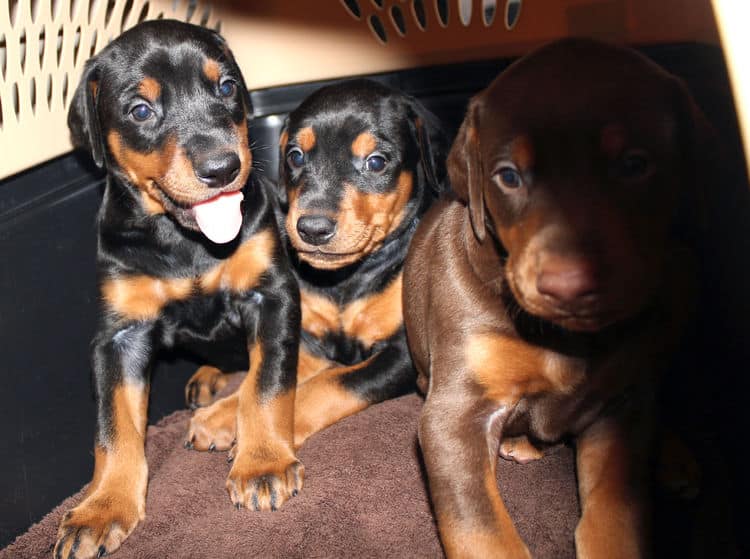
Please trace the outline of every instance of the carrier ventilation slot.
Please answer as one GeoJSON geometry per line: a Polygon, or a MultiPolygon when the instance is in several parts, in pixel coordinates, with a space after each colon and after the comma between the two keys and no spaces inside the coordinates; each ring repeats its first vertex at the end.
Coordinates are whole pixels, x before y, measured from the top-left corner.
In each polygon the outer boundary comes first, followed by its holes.
{"type": "Polygon", "coordinates": [[[353,19],[360,21],[364,19],[376,40],[382,44],[388,44],[391,29],[386,29],[386,22],[390,23],[394,35],[402,38],[406,37],[411,28],[422,32],[431,31],[432,22],[437,23],[437,29],[458,25],[468,28],[477,17],[484,27],[492,27],[498,19],[498,10],[502,9],[503,23],[506,30],[512,30],[520,19],[522,0],[483,0],[479,3],[474,0],[394,0],[388,2],[383,0],[340,0],[344,8],[353,19]],[[481,14],[474,13],[476,9],[481,10],[481,14]]]}
{"type": "Polygon", "coordinates": [[[23,153],[15,153],[21,145],[34,146],[35,156],[39,161],[69,150],[66,121],[67,110],[86,61],[123,31],[145,20],[161,18],[177,19],[217,29],[220,23],[206,2],[194,0],[0,0],[0,150],[3,154],[0,176],[7,174],[6,166],[23,159],[23,153]]]}

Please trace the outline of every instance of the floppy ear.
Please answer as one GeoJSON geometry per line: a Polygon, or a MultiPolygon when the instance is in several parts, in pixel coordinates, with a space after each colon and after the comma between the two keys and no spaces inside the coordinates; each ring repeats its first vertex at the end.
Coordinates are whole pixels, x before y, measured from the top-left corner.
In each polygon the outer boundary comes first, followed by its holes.
{"type": "Polygon", "coordinates": [[[447,167],[451,185],[460,200],[466,203],[469,209],[471,224],[475,235],[480,242],[484,240],[486,233],[483,188],[484,177],[481,160],[478,130],[478,115],[477,104],[473,99],[469,105],[467,113],[451,148],[447,162],[447,167]]]}
{"type": "Polygon", "coordinates": [[[285,212],[288,208],[288,199],[285,184],[285,151],[288,140],[288,129],[289,117],[287,116],[280,132],[279,141],[279,147],[278,151],[279,157],[278,178],[276,191],[277,193],[277,198],[285,212]]]}
{"type": "Polygon", "coordinates": [[[99,72],[96,58],[92,58],[86,63],[82,77],[74,94],[68,113],[68,126],[70,130],[72,141],[75,147],[88,150],[91,154],[96,165],[101,168],[105,162],[105,150],[103,138],[101,133],[97,110],[97,102],[99,87],[99,72]]]}
{"type": "Polygon", "coordinates": [[[447,181],[446,160],[449,147],[449,141],[441,122],[433,113],[428,110],[416,99],[409,97],[408,102],[409,123],[411,132],[419,149],[421,163],[429,186],[436,197],[448,189],[447,181]]]}

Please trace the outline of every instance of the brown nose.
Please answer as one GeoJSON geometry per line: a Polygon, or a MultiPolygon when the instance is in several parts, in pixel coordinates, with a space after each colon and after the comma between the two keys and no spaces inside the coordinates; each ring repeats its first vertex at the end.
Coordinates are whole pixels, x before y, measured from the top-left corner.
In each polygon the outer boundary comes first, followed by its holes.
{"type": "Polygon", "coordinates": [[[550,297],[562,303],[573,303],[586,296],[595,295],[599,288],[596,268],[593,262],[585,258],[554,255],[546,255],[540,262],[536,285],[539,293],[550,297]]]}

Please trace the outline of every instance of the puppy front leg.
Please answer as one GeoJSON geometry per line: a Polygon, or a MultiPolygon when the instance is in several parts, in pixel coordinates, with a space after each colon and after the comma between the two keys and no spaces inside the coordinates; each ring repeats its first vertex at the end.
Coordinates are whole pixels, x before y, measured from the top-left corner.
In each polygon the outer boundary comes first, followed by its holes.
{"type": "Polygon", "coordinates": [[[428,396],[420,419],[419,436],[429,480],[430,492],[444,549],[448,558],[492,557],[530,559],[530,553],[517,532],[500,496],[496,480],[496,467],[499,438],[503,422],[511,410],[499,410],[485,401],[477,400],[468,395],[469,389],[463,388],[463,398],[453,389],[437,393],[433,390],[428,396]]]}
{"type": "Polygon", "coordinates": [[[149,386],[147,376],[152,354],[151,325],[140,323],[127,326],[111,333],[102,332],[94,342],[93,364],[98,412],[95,448],[95,465],[93,478],[87,489],[85,500],[65,515],[59,529],[54,553],[57,558],[91,558],[110,553],[117,549],[144,517],[147,482],[147,466],[144,449],[149,386]]]}
{"type": "Polygon", "coordinates": [[[615,417],[605,417],[589,426],[576,440],[577,468],[582,515],[575,533],[577,556],[581,559],[634,559],[648,556],[647,546],[645,498],[645,451],[643,447],[644,438],[638,439],[632,435],[633,425],[626,426],[615,417]]]}
{"type": "Polygon", "coordinates": [[[243,311],[245,322],[251,334],[249,344],[250,364],[249,371],[239,388],[237,396],[237,442],[233,452],[234,460],[226,485],[232,501],[237,508],[245,507],[255,510],[275,510],[302,488],[305,469],[294,453],[294,409],[299,337],[299,302],[290,294],[292,290],[288,287],[263,296],[260,304],[260,318],[254,319],[255,311],[250,309],[243,311]]]}
{"type": "Polygon", "coordinates": [[[404,336],[400,335],[362,362],[346,367],[341,366],[328,368],[298,385],[295,409],[295,446],[298,448],[312,435],[340,420],[356,413],[376,403],[402,395],[414,389],[416,377],[404,336]]]}

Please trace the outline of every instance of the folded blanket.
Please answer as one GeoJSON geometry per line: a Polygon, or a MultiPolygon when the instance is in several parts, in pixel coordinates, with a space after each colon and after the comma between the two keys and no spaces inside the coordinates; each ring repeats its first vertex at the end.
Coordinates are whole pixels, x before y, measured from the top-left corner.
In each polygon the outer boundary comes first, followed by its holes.
{"type": "MultiPolygon", "coordinates": [[[[146,450],[149,467],[149,484],[146,518],[113,556],[121,559],[176,558],[263,557],[307,558],[322,557],[439,557],[443,555],[429,503],[425,477],[415,432],[422,398],[410,395],[371,407],[310,438],[298,453],[307,470],[304,489],[275,513],[233,509],[223,484],[229,470],[225,453],[203,453],[182,448],[190,411],[177,411],[148,428],[146,450]]],[[[499,459],[498,479],[507,507],[535,558],[565,559],[575,557],[573,534],[579,513],[574,472],[574,457],[570,447],[561,446],[550,449],[542,460],[522,466],[499,459]]],[[[81,492],[69,498],[0,553],[0,559],[50,557],[61,516],[81,499],[81,492]]]]}

